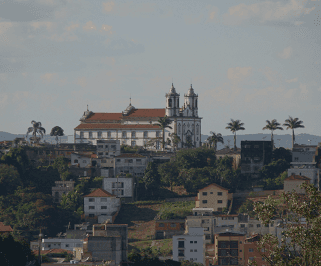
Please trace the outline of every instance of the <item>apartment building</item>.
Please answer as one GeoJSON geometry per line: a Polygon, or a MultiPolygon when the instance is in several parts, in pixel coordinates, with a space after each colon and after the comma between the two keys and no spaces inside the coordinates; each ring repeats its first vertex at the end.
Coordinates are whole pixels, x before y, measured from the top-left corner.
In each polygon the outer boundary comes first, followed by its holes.
{"type": "Polygon", "coordinates": [[[120,177],[116,178],[104,178],[103,181],[103,189],[111,194],[115,195],[121,198],[129,198],[133,199],[134,197],[134,181],[132,177],[120,177]]]}

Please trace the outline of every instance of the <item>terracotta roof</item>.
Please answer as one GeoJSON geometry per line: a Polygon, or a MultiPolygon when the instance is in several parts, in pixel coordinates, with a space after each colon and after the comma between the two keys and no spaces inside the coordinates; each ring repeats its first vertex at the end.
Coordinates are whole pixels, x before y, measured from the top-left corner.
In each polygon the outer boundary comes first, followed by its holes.
{"type": "Polygon", "coordinates": [[[125,117],[164,117],[165,115],[165,108],[160,108],[162,109],[135,109],[127,116],[125,117]]]}
{"type": "Polygon", "coordinates": [[[100,123],[90,123],[86,124],[80,124],[74,129],[138,129],[136,128],[143,129],[159,129],[160,127],[156,125],[144,124],[128,125],[117,123],[118,124],[112,123],[108,124],[100,123]]]}
{"type": "Polygon", "coordinates": [[[13,230],[11,226],[10,225],[8,226],[4,225],[1,221],[0,224],[0,232],[13,232],[13,230]]]}
{"type": "Polygon", "coordinates": [[[214,183],[211,184],[201,189],[198,190],[201,191],[211,186],[214,186],[220,188],[220,189],[228,191],[229,190],[225,188],[214,183]]]}
{"type": "Polygon", "coordinates": [[[139,154],[133,153],[124,153],[118,156],[114,156],[117,158],[121,158],[126,157],[124,158],[129,157],[134,157],[145,158],[145,156],[139,154]]]}
{"type": "Polygon", "coordinates": [[[103,189],[99,188],[95,190],[89,194],[83,197],[116,197],[116,196],[111,194],[103,189]]]}
{"type": "Polygon", "coordinates": [[[304,176],[296,175],[292,174],[292,175],[286,178],[285,181],[298,180],[296,181],[301,180],[312,180],[309,178],[304,176]]]}
{"type": "Polygon", "coordinates": [[[121,120],[122,116],[122,113],[95,113],[85,120],[86,121],[90,121],[88,122],[95,121],[102,121],[119,120],[117,121],[121,120]]]}

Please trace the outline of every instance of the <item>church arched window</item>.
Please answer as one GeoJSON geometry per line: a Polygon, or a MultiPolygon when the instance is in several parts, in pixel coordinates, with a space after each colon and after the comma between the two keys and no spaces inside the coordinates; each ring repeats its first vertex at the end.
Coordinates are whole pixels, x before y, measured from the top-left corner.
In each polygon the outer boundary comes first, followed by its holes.
{"type": "Polygon", "coordinates": [[[197,108],[197,99],[195,99],[195,108],[197,108]]]}
{"type": "Polygon", "coordinates": [[[178,135],[182,134],[181,133],[181,124],[179,122],[178,127],[178,135]]]}
{"type": "Polygon", "coordinates": [[[185,132],[186,126],[184,122],[183,127],[183,134],[185,134],[185,132]]]}
{"type": "Polygon", "coordinates": [[[80,134],[80,138],[84,138],[84,132],[81,131],[80,134]]]}
{"type": "Polygon", "coordinates": [[[136,138],[136,132],[134,131],[131,132],[132,138],[136,138]]]}
{"type": "Polygon", "coordinates": [[[192,124],[192,132],[194,135],[194,124],[192,124]]]}
{"type": "Polygon", "coordinates": [[[102,132],[98,131],[98,136],[96,137],[101,138],[102,138],[102,132]]]}
{"type": "Polygon", "coordinates": [[[196,133],[198,136],[199,132],[199,125],[197,123],[196,128],[196,133]]]}
{"type": "Polygon", "coordinates": [[[172,99],[168,99],[168,107],[172,107],[172,99]]]}
{"type": "Polygon", "coordinates": [[[177,108],[179,108],[179,99],[177,99],[177,108]]]}

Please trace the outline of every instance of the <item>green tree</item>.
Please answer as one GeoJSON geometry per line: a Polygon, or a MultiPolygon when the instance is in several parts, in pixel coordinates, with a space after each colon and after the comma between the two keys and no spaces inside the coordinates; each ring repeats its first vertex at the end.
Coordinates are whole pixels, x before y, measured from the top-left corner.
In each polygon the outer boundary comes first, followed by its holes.
{"type": "Polygon", "coordinates": [[[243,128],[244,123],[241,123],[240,120],[235,120],[231,119],[231,122],[227,123],[229,125],[225,128],[228,129],[232,132],[234,133],[234,150],[236,150],[237,149],[236,144],[236,132],[240,130],[245,130],[244,126],[243,128]]]}
{"type": "Polygon", "coordinates": [[[252,201],[248,199],[247,198],[245,202],[243,202],[243,203],[240,208],[239,207],[238,213],[242,213],[240,214],[246,213],[252,218],[256,217],[255,216],[254,207],[253,201],[252,201]]]}
{"type": "Polygon", "coordinates": [[[270,164],[266,165],[259,171],[262,179],[266,179],[270,178],[274,179],[276,178],[285,171],[290,168],[290,163],[289,163],[283,159],[280,159],[276,161],[272,161],[270,164]]]}
{"type": "Polygon", "coordinates": [[[57,126],[53,127],[50,133],[50,136],[55,136],[56,138],[57,146],[58,144],[58,137],[60,136],[64,136],[64,131],[61,127],[57,126]]]}
{"type": "Polygon", "coordinates": [[[269,234],[262,236],[258,244],[260,249],[264,247],[267,251],[263,256],[270,265],[287,265],[291,266],[298,265],[321,265],[321,259],[321,194],[313,185],[304,183],[300,186],[306,190],[305,195],[299,194],[295,192],[289,193],[283,193],[281,200],[274,200],[270,197],[263,203],[254,203],[254,210],[260,220],[265,224],[270,223],[273,218],[277,216],[281,219],[280,228],[282,229],[281,240],[276,236],[269,234]]]}
{"type": "Polygon", "coordinates": [[[152,194],[152,196],[156,195],[161,184],[160,176],[158,172],[158,168],[157,164],[153,162],[149,162],[145,170],[144,177],[145,188],[147,191],[147,192],[152,194]]]}
{"type": "Polygon", "coordinates": [[[29,127],[27,132],[26,135],[26,139],[29,133],[32,133],[34,141],[35,140],[39,140],[36,135],[38,134],[41,135],[41,139],[43,136],[46,132],[46,131],[42,126],[41,122],[37,122],[33,120],[31,121],[32,127],[29,127]]]}
{"type": "Polygon", "coordinates": [[[167,186],[170,186],[171,192],[172,190],[172,186],[174,185],[178,185],[179,183],[178,177],[179,173],[179,171],[175,163],[176,162],[165,162],[167,163],[160,164],[158,167],[158,171],[160,175],[162,183],[167,186]]]}
{"type": "Polygon", "coordinates": [[[288,127],[285,129],[292,129],[292,150],[294,146],[295,137],[294,133],[294,129],[299,128],[304,128],[304,125],[302,125],[303,121],[299,120],[299,118],[292,118],[290,115],[289,118],[284,121],[286,122],[282,125],[288,127]]]}
{"type": "Polygon", "coordinates": [[[207,141],[211,148],[213,144],[213,146],[215,151],[217,150],[217,143],[219,142],[223,144],[224,144],[224,140],[221,133],[217,133],[216,135],[216,133],[211,131],[210,134],[213,134],[207,138],[207,141]]]}
{"type": "Polygon", "coordinates": [[[199,147],[191,150],[179,150],[176,154],[175,159],[178,169],[179,169],[202,168],[208,166],[214,166],[215,164],[216,159],[215,152],[214,150],[207,149],[203,147],[199,147]]]}
{"type": "Polygon", "coordinates": [[[280,159],[284,159],[286,162],[291,163],[292,161],[292,152],[289,150],[282,147],[281,147],[273,150],[272,155],[272,160],[275,161],[279,160],[280,159]]]}
{"type": "Polygon", "coordinates": [[[3,196],[14,193],[14,192],[17,188],[18,187],[23,185],[18,172],[14,166],[12,165],[0,164],[0,196],[3,196]]]}
{"type": "Polygon", "coordinates": [[[282,129],[284,128],[280,127],[280,123],[278,123],[276,119],[271,120],[273,121],[266,120],[266,124],[267,123],[265,127],[263,127],[263,130],[268,129],[266,130],[271,130],[271,137],[272,147],[274,147],[273,131],[278,129],[280,130],[284,130],[282,129]]]}
{"type": "Polygon", "coordinates": [[[162,150],[164,150],[165,142],[165,129],[168,128],[172,129],[173,128],[169,125],[173,122],[165,115],[165,117],[159,117],[158,121],[157,122],[159,123],[155,124],[155,125],[159,126],[162,130],[162,150]]]}
{"type": "MultiPolygon", "coordinates": [[[[67,172],[69,168],[68,167],[68,159],[63,156],[60,156],[55,159],[53,164],[53,168],[58,170],[59,174],[61,175],[66,172],[67,172]]],[[[66,178],[68,174],[65,174],[66,178]]]]}
{"type": "Polygon", "coordinates": [[[178,145],[181,141],[180,137],[176,134],[174,133],[173,132],[170,136],[171,138],[171,142],[174,148],[174,150],[177,150],[178,145]]]}

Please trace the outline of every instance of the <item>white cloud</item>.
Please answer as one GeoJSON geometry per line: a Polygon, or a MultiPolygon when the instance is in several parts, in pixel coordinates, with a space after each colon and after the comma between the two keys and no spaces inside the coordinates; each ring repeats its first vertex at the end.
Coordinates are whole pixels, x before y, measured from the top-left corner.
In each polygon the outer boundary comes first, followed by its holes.
{"type": "Polygon", "coordinates": [[[207,7],[209,11],[208,18],[208,20],[213,22],[217,22],[219,21],[218,16],[219,18],[219,9],[215,6],[209,6],[207,7]]]}
{"type": "Polygon", "coordinates": [[[112,11],[115,5],[116,4],[112,1],[108,2],[102,4],[103,6],[103,8],[104,12],[109,13],[112,11]]]}
{"type": "Polygon", "coordinates": [[[286,80],[287,83],[291,83],[299,81],[298,80],[297,76],[296,78],[290,79],[291,80],[286,80]]]}
{"type": "Polygon", "coordinates": [[[43,75],[42,74],[41,78],[43,82],[47,82],[50,83],[54,80],[53,79],[57,77],[57,74],[55,73],[47,73],[43,75]]]}
{"type": "Polygon", "coordinates": [[[285,48],[284,49],[281,53],[278,54],[280,58],[287,59],[288,59],[292,56],[293,52],[293,48],[289,46],[285,48]]]}
{"type": "Polygon", "coordinates": [[[11,28],[13,27],[13,23],[11,22],[1,22],[0,25],[0,34],[2,34],[6,32],[11,28]]]}
{"type": "Polygon", "coordinates": [[[236,80],[240,81],[244,79],[245,78],[250,76],[252,72],[252,67],[246,67],[240,68],[242,67],[237,67],[235,68],[229,68],[227,72],[227,76],[229,80],[236,80]]]}
{"type": "Polygon", "coordinates": [[[29,24],[33,27],[34,31],[36,28],[36,30],[38,29],[45,28],[49,31],[56,27],[55,23],[48,21],[38,21],[36,22],[32,22],[29,24]]]}
{"type": "Polygon", "coordinates": [[[96,25],[91,21],[89,21],[83,26],[83,30],[88,31],[92,31],[97,30],[97,29],[96,25]]]}
{"type": "Polygon", "coordinates": [[[86,87],[87,85],[87,81],[85,77],[81,77],[77,79],[76,84],[80,85],[82,87],[86,87]]]}

